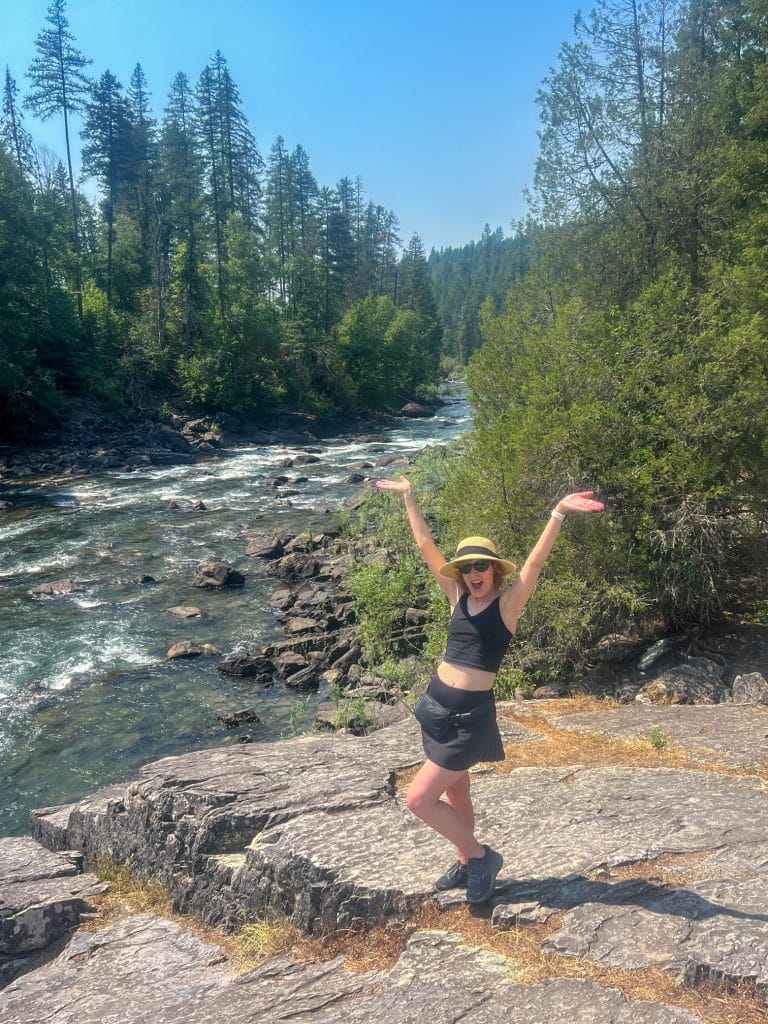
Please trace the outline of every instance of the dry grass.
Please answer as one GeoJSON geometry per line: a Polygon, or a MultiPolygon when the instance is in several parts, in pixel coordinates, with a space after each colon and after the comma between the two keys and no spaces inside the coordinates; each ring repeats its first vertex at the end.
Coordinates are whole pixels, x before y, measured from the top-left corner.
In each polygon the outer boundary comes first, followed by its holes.
{"type": "MultiPolygon", "coordinates": [[[[531,711],[520,712],[504,710],[500,713],[544,737],[542,741],[527,743],[516,743],[506,748],[506,760],[494,769],[497,773],[505,774],[519,767],[557,767],[576,765],[587,767],[659,767],[685,769],[737,777],[762,776],[761,769],[726,765],[716,752],[703,748],[694,755],[679,748],[660,730],[655,730],[647,737],[614,737],[597,732],[583,732],[562,728],[551,723],[545,714],[531,711]]],[[[570,711],[595,710],[594,703],[598,704],[601,710],[606,710],[605,702],[595,702],[595,698],[576,698],[576,704],[590,704],[586,707],[577,707],[569,701],[548,702],[547,713],[559,714],[566,708],[570,711]],[[551,706],[563,704],[563,708],[551,706]]]]}
{"type": "MultiPolygon", "coordinates": [[[[278,953],[289,953],[299,961],[324,962],[343,956],[348,970],[363,973],[389,970],[396,963],[412,934],[419,929],[458,932],[470,946],[498,954],[509,962],[511,980],[528,985],[555,978],[578,978],[620,989],[627,999],[661,1002],[696,1013],[705,1024],[767,1024],[766,999],[749,984],[732,986],[704,983],[691,990],[672,974],[659,969],[630,970],[602,966],[592,961],[543,951],[541,942],[560,927],[562,915],[555,915],[546,925],[520,925],[504,931],[490,928],[490,909],[464,907],[446,914],[430,901],[406,921],[395,921],[363,931],[343,931],[317,938],[307,937],[286,919],[277,918],[245,925],[237,935],[225,936],[192,917],[172,913],[170,896],[160,885],[143,885],[128,870],[108,863],[100,865],[100,876],[111,883],[110,893],[95,900],[100,913],[81,927],[91,932],[129,914],[150,912],[167,917],[219,950],[235,976],[253,968],[278,953]]],[[[651,863],[655,878],[678,885],[681,871],[693,870],[703,855],[668,855],[651,863]]],[[[648,877],[648,863],[610,869],[611,879],[648,877]]]]}
{"type": "Polygon", "coordinates": [[[394,965],[415,930],[439,930],[459,933],[469,946],[498,954],[509,962],[511,981],[531,985],[546,980],[562,978],[586,979],[602,986],[618,988],[627,999],[666,1003],[698,1015],[705,1024],[767,1024],[765,998],[750,984],[734,986],[703,984],[689,989],[672,973],[655,968],[634,971],[604,966],[583,958],[573,958],[541,950],[542,941],[560,927],[563,915],[556,915],[545,925],[522,925],[506,930],[491,929],[487,907],[481,910],[465,907],[447,914],[433,905],[426,905],[411,920],[361,933],[341,933],[320,939],[304,939],[293,951],[302,960],[323,961],[342,955],[348,957],[348,969],[361,971],[386,970],[394,965]]]}
{"type": "Polygon", "coordinates": [[[683,853],[669,853],[647,860],[609,867],[589,873],[585,873],[585,877],[602,882],[621,882],[642,879],[659,886],[678,887],[691,884],[702,877],[698,869],[700,864],[713,854],[713,849],[683,853]]]}
{"type": "Polygon", "coordinates": [[[559,929],[562,915],[555,916],[545,925],[521,925],[504,931],[491,929],[486,915],[481,915],[467,907],[451,913],[449,922],[439,911],[426,911],[417,922],[418,926],[459,932],[469,945],[498,954],[508,960],[513,979],[528,984],[559,978],[585,979],[606,987],[619,988],[627,1000],[643,1000],[666,1003],[698,1015],[707,1024],[766,1024],[767,1015],[765,999],[753,986],[747,983],[736,986],[716,985],[705,983],[693,988],[685,987],[675,975],[657,968],[630,971],[622,968],[607,967],[583,958],[572,958],[542,950],[541,945],[546,937],[559,929]]]}
{"type": "Polygon", "coordinates": [[[172,900],[167,890],[158,883],[140,883],[127,867],[118,865],[108,859],[99,862],[96,873],[99,879],[109,883],[108,893],[91,899],[97,910],[97,914],[91,917],[82,924],[82,931],[96,931],[131,914],[152,913],[169,918],[173,917],[172,900]]]}

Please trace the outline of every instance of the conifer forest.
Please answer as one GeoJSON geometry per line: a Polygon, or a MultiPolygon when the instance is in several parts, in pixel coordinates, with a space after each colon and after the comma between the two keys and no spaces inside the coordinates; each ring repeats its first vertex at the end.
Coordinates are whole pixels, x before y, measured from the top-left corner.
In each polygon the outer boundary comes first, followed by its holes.
{"type": "Polygon", "coordinates": [[[0,132],[0,419],[3,435],[16,437],[65,413],[69,401],[85,394],[108,410],[260,413],[283,406],[321,414],[393,410],[410,398],[432,394],[445,374],[466,371],[475,429],[445,467],[433,512],[446,535],[489,532],[506,550],[524,549],[557,491],[588,485],[607,499],[609,528],[580,524],[558,550],[559,583],[542,582],[540,642],[583,637],[647,618],[704,623],[749,600],[753,609],[765,600],[768,471],[768,0],[600,0],[576,16],[574,37],[560,48],[538,92],[540,146],[527,219],[459,247],[426,253],[418,236],[401,240],[396,213],[369,196],[357,176],[321,185],[300,142],[256,140],[223,54],[216,51],[194,82],[180,71],[171,83],[148,83],[139,63],[126,84],[79,49],[68,25],[65,0],[51,0],[30,68],[5,68],[0,132]],[[27,127],[28,114],[61,122],[61,155],[38,146],[27,127]],[[78,152],[83,174],[72,173],[78,152]]]}

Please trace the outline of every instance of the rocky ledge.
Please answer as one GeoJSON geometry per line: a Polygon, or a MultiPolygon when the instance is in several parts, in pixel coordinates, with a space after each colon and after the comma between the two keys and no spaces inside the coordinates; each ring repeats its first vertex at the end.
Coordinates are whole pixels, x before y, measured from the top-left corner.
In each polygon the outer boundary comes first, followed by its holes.
{"type": "MultiPolygon", "coordinates": [[[[454,911],[466,912],[461,890],[436,896],[430,886],[452,856],[445,843],[410,816],[397,783],[398,773],[421,760],[417,726],[410,718],[367,737],[312,735],[275,743],[197,752],[149,764],[130,784],[105,789],[76,804],[34,812],[32,833],[42,849],[80,852],[87,867],[106,857],[129,866],[138,878],[164,883],[177,909],[226,932],[277,913],[312,936],[408,919],[428,904],[445,912],[445,930],[414,933],[394,967],[355,974],[342,963],[301,963],[284,954],[235,980],[218,952],[172,922],[150,916],[132,917],[100,931],[76,934],[56,959],[25,972],[14,923],[3,930],[5,975],[19,974],[0,994],[0,1015],[9,1020],[70,1019],[63,1006],[78,1006],[78,1019],[166,1020],[285,1019],[304,1021],[358,1020],[507,1021],[590,1021],[615,1024],[707,1021],[681,1006],[631,999],[613,985],[558,977],[528,985],[515,961],[478,949],[456,933],[454,911]]],[[[474,771],[479,835],[504,853],[505,862],[488,909],[487,931],[535,927],[540,951],[556,958],[582,958],[607,971],[661,969],[678,980],[681,992],[703,981],[751,984],[758,1002],[768,994],[768,868],[765,709],[731,705],[656,707],[641,704],[571,714],[562,702],[502,705],[504,739],[523,757],[520,767],[474,771]],[[552,730],[565,737],[575,731],[609,745],[610,737],[645,738],[648,756],[642,766],[581,764],[578,757],[548,768],[525,763],[525,753],[551,741],[552,730]],[[661,735],[684,767],[654,762],[651,737],[661,735]]],[[[25,907],[45,914],[46,892],[40,877],[40,900],[4,884],[0,920],[22,922],[25,907]]],[[[65,875],[72,900],[88,901],[95,879],[65,875]]]]}

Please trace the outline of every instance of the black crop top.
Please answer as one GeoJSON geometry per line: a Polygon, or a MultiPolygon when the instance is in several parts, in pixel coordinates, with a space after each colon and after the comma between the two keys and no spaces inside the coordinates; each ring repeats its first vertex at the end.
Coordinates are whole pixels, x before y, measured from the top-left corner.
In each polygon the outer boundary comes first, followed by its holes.
{"type": "Polygon", "coordinates": [[[458,666],[476,668],[495,673],[497,672],[509,644],[514,637],[503,621],[498,597],[489,605],[476,615],[470,615],[467,609],[468,594],[464,593],[455,607],[450,621],[448,640],[444,657],[445,661],[458,666]]]}

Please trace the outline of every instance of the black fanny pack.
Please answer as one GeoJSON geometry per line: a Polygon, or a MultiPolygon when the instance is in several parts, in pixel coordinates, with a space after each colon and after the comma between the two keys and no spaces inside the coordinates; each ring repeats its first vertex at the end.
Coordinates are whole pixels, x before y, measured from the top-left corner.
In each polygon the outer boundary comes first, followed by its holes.
{"type": "Polygon", "coordinates": [[[473,717],[480,709],[476,709],[466,712],[458,712],[446,708],[427,693],[423,693],[414,706],[413,713],[427,735],[437,742],[445,742],[453,736],[461,725],[468,725],[473,717]]]}

